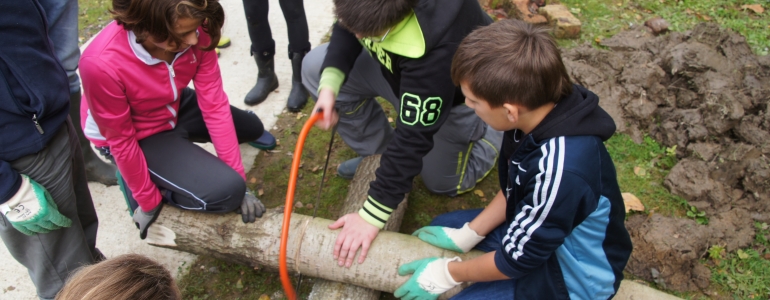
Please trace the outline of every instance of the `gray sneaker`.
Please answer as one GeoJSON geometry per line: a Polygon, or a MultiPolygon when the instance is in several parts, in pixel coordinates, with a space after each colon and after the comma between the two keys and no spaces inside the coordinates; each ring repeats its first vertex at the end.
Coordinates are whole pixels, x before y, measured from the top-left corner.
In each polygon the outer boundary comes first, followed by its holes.
{"type": "Polygon", "coordinates": [[[356,170],[361,161],[362,161],[363,157],[359,156],[359,157],[354,158],[341,163],[338,167],[337,171],[339,176],[346,179],[353,179],[355,175],[356,170]]]}

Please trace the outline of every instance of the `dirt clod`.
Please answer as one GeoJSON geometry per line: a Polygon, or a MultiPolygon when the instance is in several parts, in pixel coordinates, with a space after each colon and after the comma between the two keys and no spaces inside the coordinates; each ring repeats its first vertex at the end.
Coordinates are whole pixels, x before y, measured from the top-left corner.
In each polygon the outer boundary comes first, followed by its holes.
{"type": "Polygon", "coordinates": [[[644,24],[652,31],[652,33],[656,35],[667,32],[670,25],[665,19],[659,17],[655,17],[646,21],[644,24]]]}
{"type": "Polygon", "coordinates": [[[650,218],[642,215],[634,215],[625,223],[634,242],[634,249],[626,269],[635,275],[649,281],[653,281],[664,285],[670,289],[684,291],[696,290],[701,285],[708,285],[708,277],[705,277],[705,282],[698,276],[694,276],[695,265],[699,265],[698,259],[706,250],[710,244],[710,234],[705,226],[699,226],[694,220],[665,217],[654,213],[650,218]],[[651,269],[657,270],[657,274],[652,273],[651,269]]]}
{"type": "MultiPolygon", "coordinates": [[[[755,236],[754,221],[770,222],[770,131],[770,57],[754,55],[744,37],[714,23],[703,23],[686,32],[672,32],[656,36],[647,27],[635,27],[600,42],[610,50],[601,50],[586,45],[565,51],[563,57],[572,79],[600,96],[600,105],[613,117],[620,132],[628,133],[638,143],[646,133],[666,147],[676,147],[677,162],[663,182],[671,193],[680,196],[699,211],[704,211],[710,221],[708,225],[700,225],[691,219],[678,219],[661,216],[633,216],[626,222],[634,242],[634,252],[626,270],[649,281],[661,281],[670,289],[681,291],[701,289],[708,285],[709,271],[697,261],[709,246],[719,244],[731,251],[749,245],[755,236]],[[651,274],[652,268],[657,271],[656,279],[651,274]]],[[[645,24],[652,29],[652,19],[645,24]]]]}

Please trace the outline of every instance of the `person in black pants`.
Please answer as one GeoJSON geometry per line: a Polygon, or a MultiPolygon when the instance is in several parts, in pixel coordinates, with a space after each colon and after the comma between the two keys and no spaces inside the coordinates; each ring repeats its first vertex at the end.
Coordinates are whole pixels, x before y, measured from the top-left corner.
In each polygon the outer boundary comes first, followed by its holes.
{"type": "MultiPolygon", "coordinates": [[[[269,4],[268,0],[243,0],[244,10],[246,15],[250,39],[252,43],[250,51],[258,67],[258,76],[256,85],[249,91],[244,100],[247,105],[256,105],[264,101],[270,93],[278,88],[278,80],[274,70],[275,41],[273,40],[268,18],[269,4]]],[[[294,112],[301,110],[307,102],[308,93],[302,85],[301,72],[302,60],[311,47],[309,40],[308,26],[302,0],[279,0],[287,25],[289,41],[288,54],[292,64],[292,86],[287,103],[288,110],[294,112]]]]}

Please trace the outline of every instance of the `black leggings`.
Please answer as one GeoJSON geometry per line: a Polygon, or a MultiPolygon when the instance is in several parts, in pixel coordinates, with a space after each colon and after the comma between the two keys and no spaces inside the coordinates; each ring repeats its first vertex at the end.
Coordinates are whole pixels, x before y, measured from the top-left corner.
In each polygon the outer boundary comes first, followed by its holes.
{"type": "MultiPolygon", "coordinates": [[[[268,20],[269,0],[243,0],[244,9],[247,21],[249,35],[252,43],[251,48],[252,53],[258,54],[264,57],[273,57],[275,53],[275,42],[272,38],[272,34],[268,20]]],[[[308,26],[303,4],[303,0],[278,0],[287,24],[287,28],[289,40],[288,53],[308,52],[311,47],[309,40],[308,26]]]]}
{"type": "MultiPolygon", "coordinates": [[[[152,182],[161,189],[165,203],[185,209],[212,212],[226,212],[234,210],[240,206],[246,190],[244,179],[233,169],[218,158],[192,142],[211,142],[210,137],[199,108],[194,90],[185,87],[181,96],[177,126],[173,129],[155,134],[139,141],[139,145],[145,157],[152,182]]],[[[263,134],[264,129],[261,121],[255,114],[230,106],[238,142],[242,143],[255,140],[263,134]]],[[[109,149],[101,149],[101,153],[109,155],[109,149]]]]}

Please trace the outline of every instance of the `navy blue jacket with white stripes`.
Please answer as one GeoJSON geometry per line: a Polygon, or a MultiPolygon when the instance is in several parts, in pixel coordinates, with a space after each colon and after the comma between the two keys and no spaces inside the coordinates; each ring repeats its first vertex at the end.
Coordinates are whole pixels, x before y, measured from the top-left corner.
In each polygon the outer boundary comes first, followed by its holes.
{"type": "Polygon", "coordinates": [[[625,209],[618,185],[614,165],[603,143],[615,132],[614,120],[598,105],[599,99],[595,94],[576,84],[571,95],[562,99],[538,126],[528,135],[516,130],[505,132],[502,150],[499,170],[501,187],[507,196],[506,218],[509,227],[495,256],[495,264],[501,272],[516,280],[515,299],[608,299],[614,296],[623,277],[622,272],[630,256],[632,244],[624,223],[625,209]]]}

